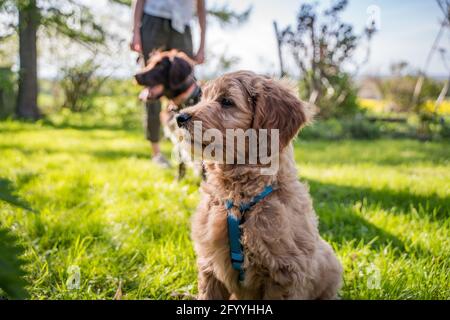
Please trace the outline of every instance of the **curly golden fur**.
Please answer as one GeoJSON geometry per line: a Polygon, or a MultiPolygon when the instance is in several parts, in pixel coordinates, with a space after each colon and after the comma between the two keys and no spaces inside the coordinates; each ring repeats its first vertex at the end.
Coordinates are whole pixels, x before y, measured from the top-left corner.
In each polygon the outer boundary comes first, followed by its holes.
{"type": "MultiPolygon", "coordinates": [[[[203,129],[215,128],[223,132],[227,129],[280,129],[280,166],[275,175],[261,175],[260,168],[254,166],[221,164],[205,159],[207,179],[201,186],[202,198],[192,224],[192,237],[197,255],[199,299],[335,299],[341,284],[342,268],[331,247],[319,235],[317,219],[307,187],[298,180],[291,142],[301,127],[307,123],[311,116],[308,109],[284,83],[246,71],[241,71],[225,75],[209,83],[204,88],[201,103],[182,111],[191,116],[191,121],[202,121],[203,129]],[[242,243],[245,255],[245,280],[239,284],[238,272],[231,267],[227,228],[227,212],[224,206],[224,199],[231,199],[236,203],[248,202],[268,185],[275,185],[275,192],[254,206],[246,215],[245,222],[242,226],[242,243]],[[234,107],[222,108],[220,101],[225,97],[232,100],[234,107]]],[[[236,216],[240,217],[240,210],[233,209],[236,216]]],[[[192,131],[192,124],[184,128],[192,131]]]]}

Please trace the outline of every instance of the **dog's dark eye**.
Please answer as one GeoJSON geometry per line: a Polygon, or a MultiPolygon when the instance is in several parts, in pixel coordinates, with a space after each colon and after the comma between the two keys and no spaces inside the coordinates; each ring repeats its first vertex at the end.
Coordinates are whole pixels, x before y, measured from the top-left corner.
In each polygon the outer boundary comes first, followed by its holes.
{"type": "Polygon", "coordinates": [[[230,99],[226,98],[222,98],[220,101],[221,104],[223,108],[228,108],[234,106],[234,102],[230,99]]]}

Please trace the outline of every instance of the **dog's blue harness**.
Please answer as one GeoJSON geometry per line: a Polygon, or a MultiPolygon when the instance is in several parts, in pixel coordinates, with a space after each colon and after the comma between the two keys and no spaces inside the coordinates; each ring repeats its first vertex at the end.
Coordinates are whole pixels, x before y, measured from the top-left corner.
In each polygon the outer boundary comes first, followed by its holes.
{"type": "Polygon", "coordinates": [[[239,206],[235,206],[234,202],[230,199],[225,201],[225,207],[227,211],[227,217],[228,233],[232,268],[239,271],[239,281],[243,281],[245,276],[245,272],[243,268],[244,256],[243,248],[241,242],[242,233],[241,230],[241,226],[245,213],[251,210],[252,207],[272,193],[274,190],[272,186],[266,186],[264,190],[259,194],[253,198],[250,202],[240,204],[239,206]],[[233,214],[232,209],[233,207],[237,207],[241,214],[241,219],[239,219],[233,214]]]}

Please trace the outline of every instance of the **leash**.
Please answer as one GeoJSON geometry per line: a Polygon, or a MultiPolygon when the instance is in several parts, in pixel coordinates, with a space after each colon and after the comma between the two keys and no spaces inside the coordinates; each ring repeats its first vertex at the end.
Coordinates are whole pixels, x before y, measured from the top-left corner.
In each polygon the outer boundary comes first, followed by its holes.
{"type": "Polygon", "coordinates": [[[242,245],[241,241],[242,235],[241,225],[243,222],[245,213],[251,210],[257,203],[261,201],[269,195],[274,191],[273,187],[269,185],[259,194],[253,198],[250,202],[240,204],[239,206],[235,206],[234,202],[230,199],[225,201],[225,207],[227,211],[227,217],[228,233],[230,250],[230,254],[232,266],[233,269],[239,271],[239,281],[242,282],[245,277],[245,272],[242,265],[244,261],[244,254],[242,245]],[[242,218],[240,219],[233,215],[232,210],[233,207],[237,207],[241,214],[242,218]]]}

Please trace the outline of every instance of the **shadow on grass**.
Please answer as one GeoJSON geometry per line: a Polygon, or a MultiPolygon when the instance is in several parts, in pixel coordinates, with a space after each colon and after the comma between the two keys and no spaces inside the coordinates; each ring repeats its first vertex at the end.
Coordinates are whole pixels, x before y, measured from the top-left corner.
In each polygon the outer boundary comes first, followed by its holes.
{"type": "Polygon", "coordinates": [[[378,205],[382,209],[388,211],[393,214],[412,210],[412,208],[416,209],[419,215],[427,215],[433,220],[448,220],[450,213],[450,197],[441,197],[436,194],[431,194],[426,196],[414,194],[405,190],[399,191],[386,188],[376,190],[369,188],[349,186],[345,186],[327,183],[323,183],[315,180],[306,179],[310,187],[311,192],[316,200],[322,202],[328,202],[341,203],[353,205],[357,202],[361,202],[365,201],[369,204],[378,205]]]}
{"type": "Polygon", "coordinates": [[[397,249],[399,253],[412,252],[423,254],[430,254],[427,249],[409,242],[405,246],[405,241],[368,221],[355,213],[353,207],[357,202],[377,206],[394,214],[403,210],[410,210],[410,206],[427,208],[429,209],[417,211],[423,215],[434,209],[434,213],[430,214],[432,219],[439,220],[448,219],[448,205],[450,198],[441,198],[435,195],[429,197],[419,196],[405,192],[398,192],[391,190],[374,190],[367,188],[361,188],[322,183],[314,180],[307,180],[314,200],[314,206],[320,218],[320,225],[321,233],[332,241],[342,244],[352,241],[362,241],[371,246],[374,250],[381,251],[387,246],[397,249]]]}
{"type": "Polygon", "coordinates": [[[71,129],[83,131],[103,130],[120,131],[126,131],[135,132],[140,130],[139,126],[135,124],[113,124],[94,122],[96,123],[82,123],[84,124],[64,122],[60,123],[56,123],[47,119],[43,119],[43,123],[46,127],[50,127],[56,129],[71,129]]]}
{"type": "Polygon", "coordinates": [[[28,202],[23,199],[17,195],[17,191],[15,187],[13,182],[8,179],[4,178],[0,178],[0,200],[4,201],[12,205],[31,212],[35,212],[34,211],[28,203],[28,202]]]}
{"type": "Polygon", "coordinates": [[[149,160],[151,159],[150,152],[131,151],[121,150],[99,150],[97,151],[93,151],[88,153],[101,160],[109,160],[113,161],[123,159],[121,158],[128,159],[134,158],[139,159],[149,160]]]}
{"type": "Polygon", "coordinates": [[[77,122],[63,121],[58,123],[43,117],[37,122],[20,119],[14,119],[13,125],[8,125],[7,122],[0,120],[0,124],[7,124],[4,126],[0,126],[0,133],[10,133],[26,131],[36,131],[44,129],[71,129],[83,131],[105,130],[118,131],[137,131],[141,129],[140,123],[129,122],[120,123],[94,122],[90,121],[82,122],[83,121],[77,122]]]}
{"type": "MultiPolygon", "coordinates": [[[[342,207],[336,210],[340,212],[331,217],[327,216],[327,213],[318,208],[317,212],[320,217],[320,229],[321,235],[339,244],[343,244],[354,241],[357,243],[362,242],[365,244],[369,244],[371,248],[377,251],[382,251],[388,246],[396,249],[398,253],[405,253],[407,250],[404,241],[403,241],[394,235],[368,221],[363,218],[356,215],[349,209],[343,211],[342,207]]],[[[415,248],[412,250],[422,252],[427,251],[422,248],[415,248]]]]}

